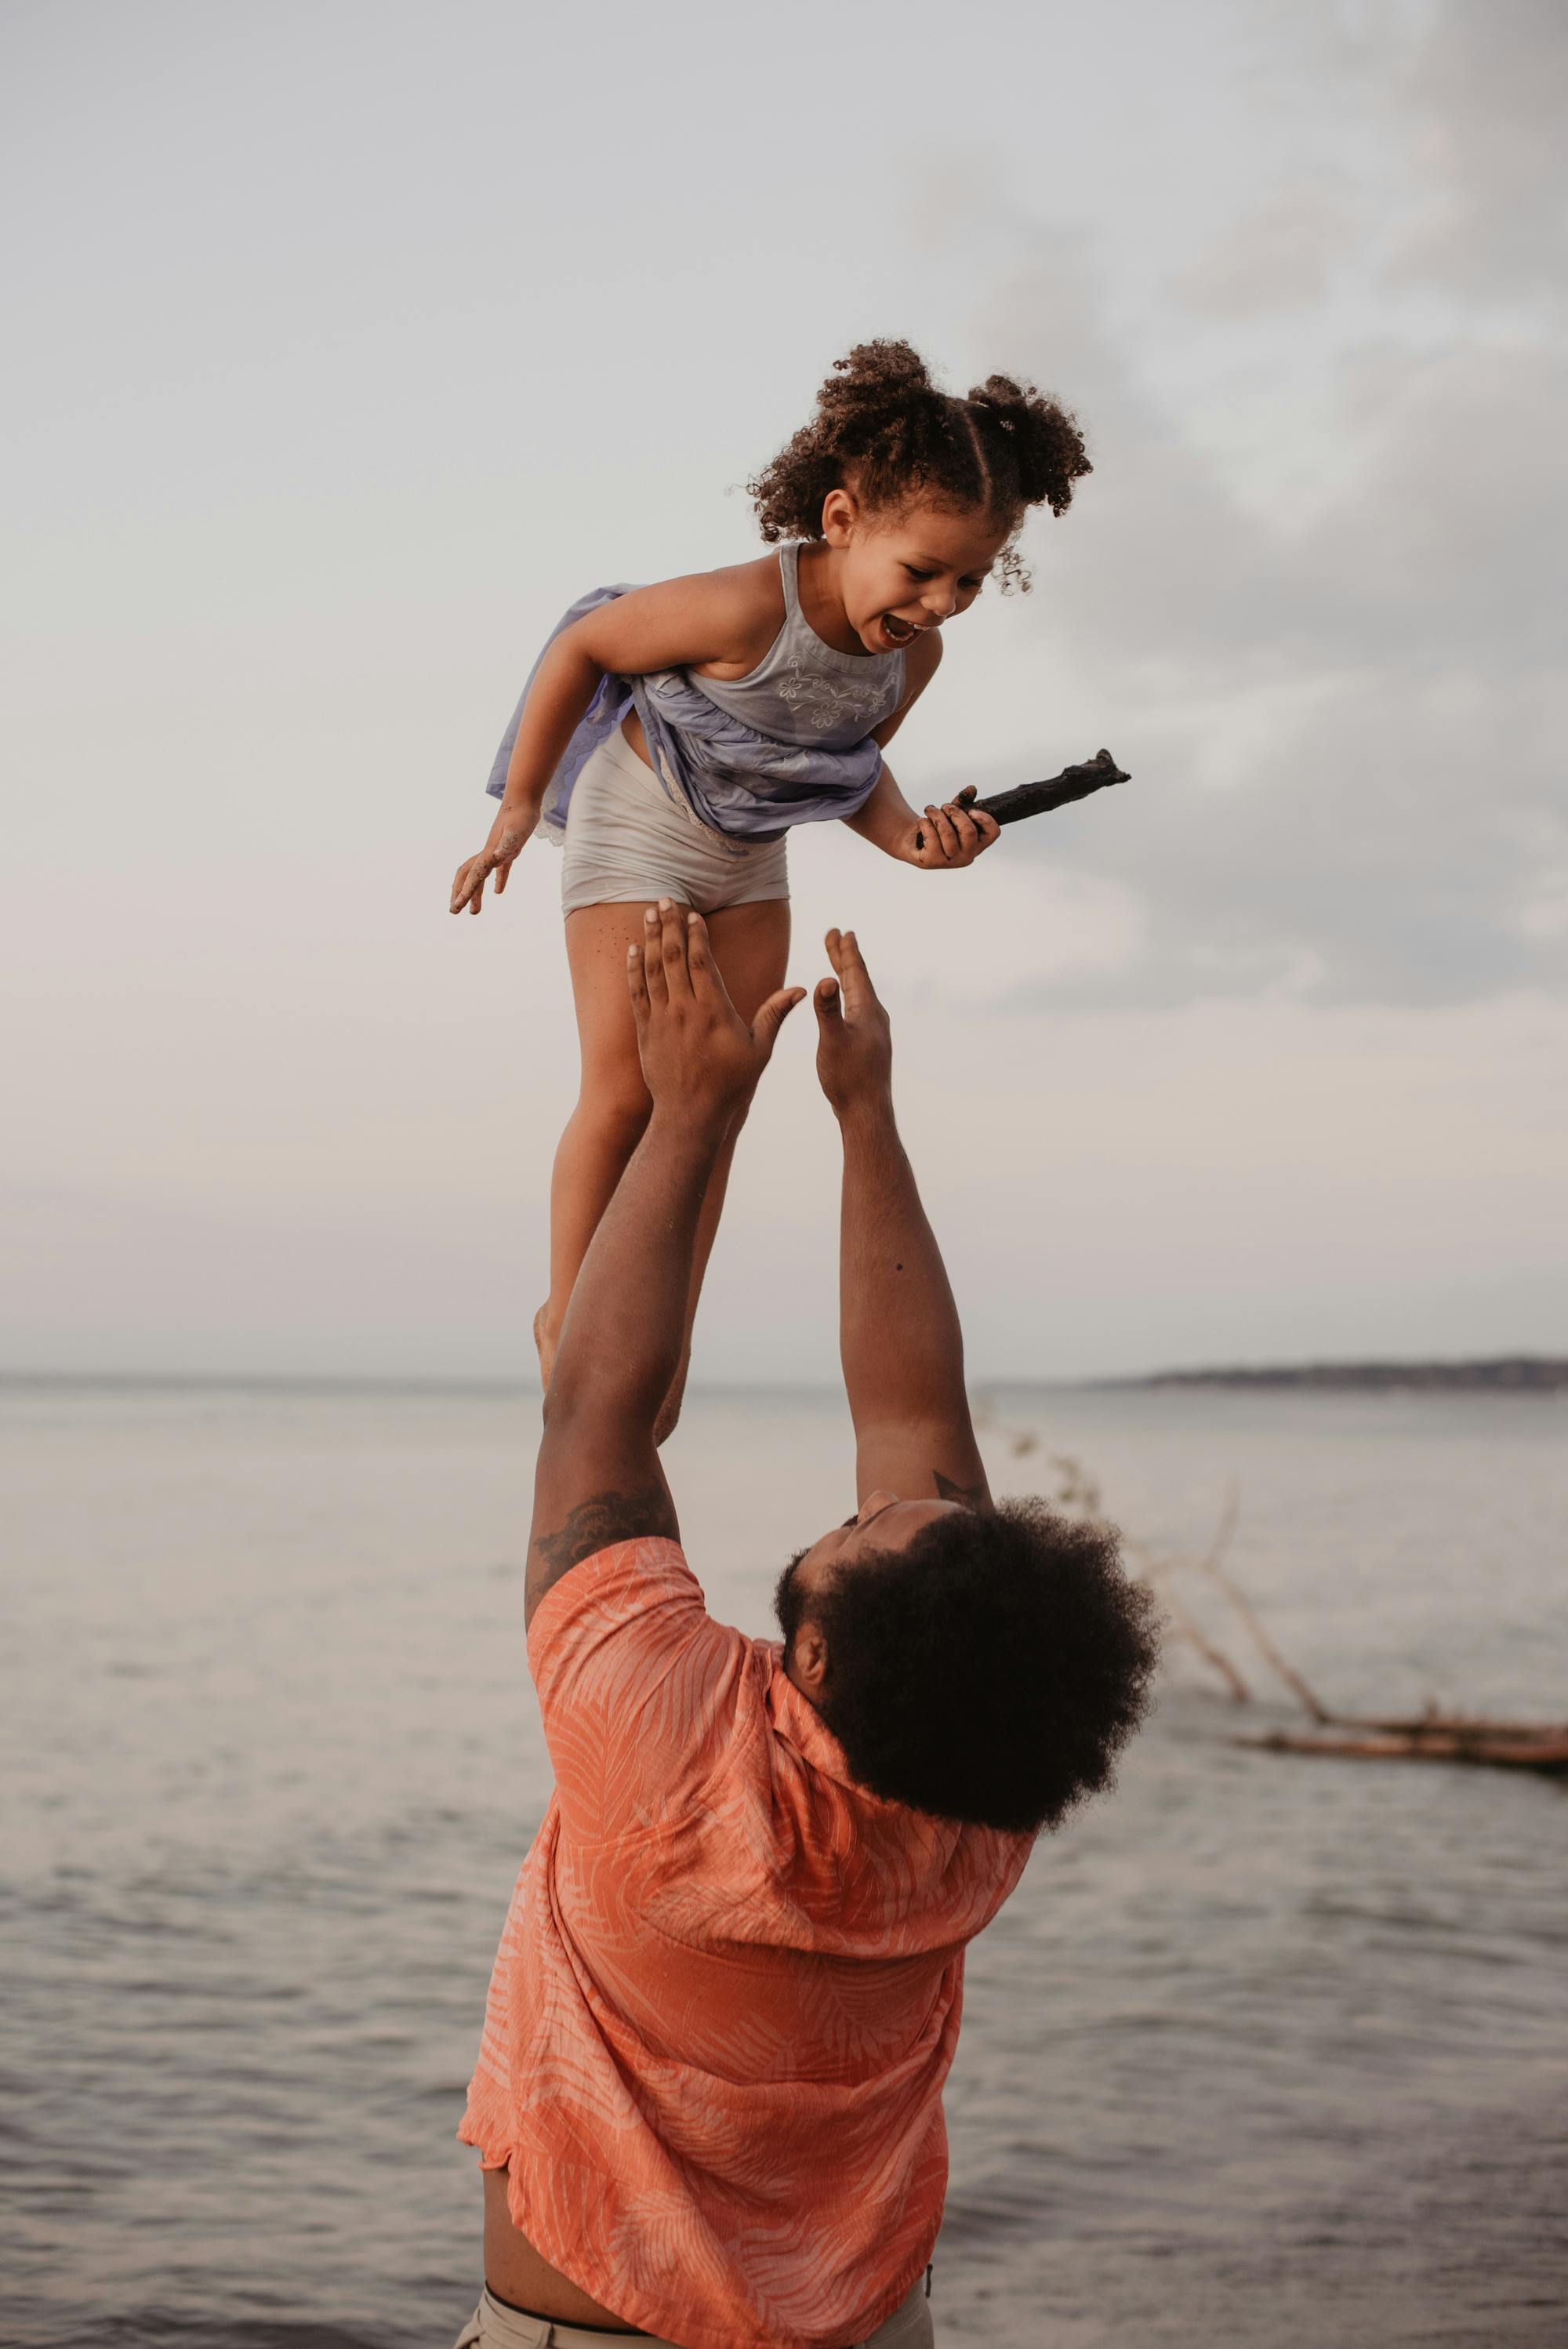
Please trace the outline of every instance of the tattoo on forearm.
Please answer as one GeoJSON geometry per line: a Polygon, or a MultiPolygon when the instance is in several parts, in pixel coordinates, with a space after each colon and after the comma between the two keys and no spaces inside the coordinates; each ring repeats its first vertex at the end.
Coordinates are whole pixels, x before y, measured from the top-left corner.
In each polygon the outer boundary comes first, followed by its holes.
{"type": "Polygon", "coordinates": [[[610,1488],[592,1495],[574,1507],[558,1531],[536,1537],[531,1547],[528,1580],[531,1593],[538,1599],[575,1565],[619,1541],[652,1535],[678,1538],[678,1526],[671,1496],[662,1476],[632,1492],[610,1488]]]}
{"type": "Polygon", "coordinates": [[[984,1485],[966,1487],[948,1478],[939,1470],[934,1469],[933,1474],[938,1497],[977,1510],[982,1509],[985,1504],[985,1490],[984,1485]]]}

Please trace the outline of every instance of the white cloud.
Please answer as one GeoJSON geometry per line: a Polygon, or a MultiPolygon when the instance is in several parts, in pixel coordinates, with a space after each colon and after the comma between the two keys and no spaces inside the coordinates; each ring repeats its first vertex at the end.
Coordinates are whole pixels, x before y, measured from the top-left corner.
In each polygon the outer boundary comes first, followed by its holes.
{"type": "Polygon", "coordinates": [[[1197,317],[1246,319],[1321,300],[1327,290],[1335,264],[1346,254],[1357,227],[1355,211],[1343,194],[1314,186],[1283,190],[1263,201],[1250,215],[1230,225],[1208,253],[1179,275],[1173,290],[1182,305],[1197,317]]]}
{"type": "MultiPolygon", "coordinates": [[[[1223,989],[1326,1001],[1456,1002],[1568,984],[1550,877],[1568,857],[1568,699],[1561,668],[1562,612],[1568,607],[1568,473],[1560,452],[1568,378],[1556,284],[1502,319],[1460,271],[1444,278],[1445,314],[1408,289],[1411,222],[1472,218],[1473,239],[1507,239],[1509,207],[1524,248],[1559,219],[1559,183],[1541,168],[1542,98],[1522,99],[1522,162],[1507,151],[1512,97],[1536,61],[1544,88],[1556,88],[1568,24],[1526,7],[1505,12],[1518,52],[1478,65],[1477,119],[1454,130],[1474,174],[1413,136],[1442,107],[1462,115],[1465,62],[1501,39],[1495,20],[1453,5],[1356,56],[1359,109],[1407,162],[1388,185],[1358,181],[1357,300],[1318,305],[1288,342],[1211,338],[1212,368],[1274,367],[1280,431],[1299,426],[1302,370],[1318,388],[1308,437],[1322,453],[1315,497],[1277,510],[1238,494],[1214,429],[1190,425],[1171,382],[1158,391],[1129,321],[1112,326],[1084,244],[1057,230],[1038,235],[1035,258],[985,305],[984,332],[1022,331],[1028,357],[1083,404],[1098,468],[1065,525],[1050,621],[1070,673],[1136,777],[1123,817],[1019,841],[1019,858],[1068,849],[1077,869],[1123,884],[1140,907],[1143,950],[1093,974],[1071,968],[1037,983],[1040,1000],[1172,1003],[1223,989]]],[[[1262,196],[1175,285],[1191,354],[1203,348],[1203,312],[1246,323],[1264,308],[1269,255],[1302,283],[1305,253],[1339,253],[1346,214],[1332,183],[1320,207],[1297,181],[1262,196]]],[[[1329,59],[1328,96],[1348,60],[1329,59]]]]}
{"type": "Polygon", "coordinates": [[[1556,0],[1441,0],[1423,37],[1413,44],[1395,85],[1407,113],[1411,156],[1425,198],[1396,255],[1395,274],[1485,305],[1546,299],[1561,311],[1568,284],[1568,191],[1563,169],[1563,127],[1568,121],[1568,18],[1556,0]]]}

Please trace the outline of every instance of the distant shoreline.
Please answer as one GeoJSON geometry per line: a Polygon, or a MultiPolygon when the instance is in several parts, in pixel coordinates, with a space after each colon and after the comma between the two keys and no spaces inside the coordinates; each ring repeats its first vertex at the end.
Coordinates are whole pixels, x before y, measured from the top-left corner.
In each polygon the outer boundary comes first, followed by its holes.
{"type": "MultiPolygon", "coordinates": [[[[1568,1392],[1568,1357],[1520,1355],[1460,1361],[1360,1361],[1224,1366],[1096,1376],[1031,1378],[1015,1373],[971,1378],[971,1392],[977,1397],[998,1392],[1126,1392],[1176,1389],[1343,1392],[1492,1393],[1544,1396],[1568,1392]]],[[[278,1397],[469,1397],[531,1402],[539,1392],[532,1376],[412,1376],[230,1371],[113,1371],[0,1368],[0,1392],[26,1391],[250,1394],[278,1397]]],[[[692,1397],[836,1401],[842,1392],[836,1381],[742,1381],[721,1377],[692,1383],[692,1397]]]]}
{"type": "Polygon", "coordinates": [[[1254,1367],[1239,1366],[1163,1371],[1102,1382],[1109,1385],[1143,1389],[1206,1388],[1357,1392],[1467,1392],[1544,1395],[1568,1392],[1568,1357],[1521,1355],[1463,1361],[1355,1361],[1254,1367]]]}

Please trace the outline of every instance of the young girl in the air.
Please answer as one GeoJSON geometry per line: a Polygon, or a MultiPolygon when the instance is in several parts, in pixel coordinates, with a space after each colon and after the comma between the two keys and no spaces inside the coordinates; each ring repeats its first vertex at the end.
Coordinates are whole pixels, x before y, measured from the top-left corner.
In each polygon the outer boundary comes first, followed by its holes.
{"type": "MultiPolygon", "coordinates": [[[[537,827],[564,845],[562,901],[582,1050],[582,1093],[559,1144],[552,1183],[551,1291],[534,1323],[545,1385],[579,1266],[648,1115],[626,984],[627,945],[641,938],[645,906],[665,896],[702,914],[729,995],[746,1020],[783,984],[789,936],[787,833],[792,825],[837,818],[887,855],[926,873],[965,868],[997,837],[994,820],[954,801],[916,813],[881,754],[938,667],[943,624],[967,610],[992,573],[1023,576],[1014,541],[1028,508],[1046,503],[1060,516],[1089,464],[1074,419],[1032,388],[995,375],[964,399],[941,392],[909,344],[879,340],[855,347],[819,390],[816,414],[749,486],[769,555],[647,587],[597,589],[571,608],[540,657],[488,785],[501,803],[484,849],[458,870],[450,908],[480,913],[489,876],[500,895],[514,860],[537,827]]],[[[687,1334],[727,1185],[733,1136],[715,1172],[699,1232],[687,1334]]],[[[679,1407],[676,1381],[664,1433],[679,1407]]]]}

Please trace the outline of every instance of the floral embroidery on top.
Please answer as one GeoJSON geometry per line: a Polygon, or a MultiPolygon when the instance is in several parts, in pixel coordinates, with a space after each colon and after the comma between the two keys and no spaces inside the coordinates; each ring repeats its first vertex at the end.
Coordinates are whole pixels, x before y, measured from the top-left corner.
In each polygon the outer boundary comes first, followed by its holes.
{"type": "Polygon", "coordinates": [[[864,684],[799,667],[781,675],[775,688],[779,698],[808,723],[826,728],[835,727],[847,719],[859,719],[875,711],[880,715],[886,700],[885,686],[881,678],[868,678],[864,684]]]}

